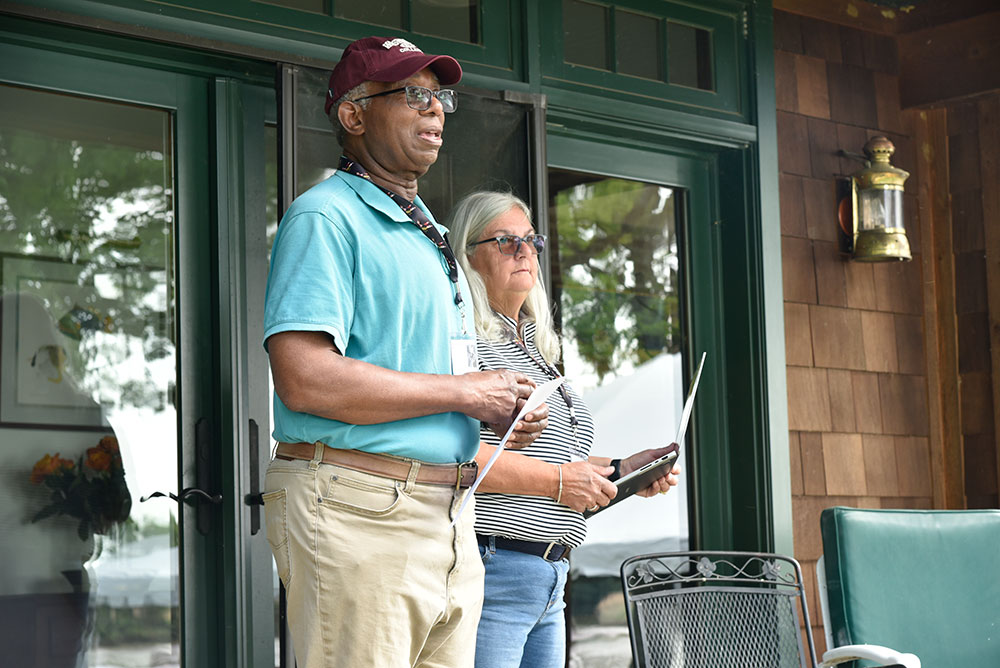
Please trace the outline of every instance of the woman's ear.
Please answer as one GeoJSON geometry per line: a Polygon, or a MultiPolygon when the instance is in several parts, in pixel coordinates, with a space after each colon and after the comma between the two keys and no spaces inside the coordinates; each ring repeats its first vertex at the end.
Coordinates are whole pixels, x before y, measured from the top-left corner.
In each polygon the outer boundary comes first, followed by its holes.
{"type": "Polygon", "coordinates": [[[360,135],[364,133],[364,121],[363,117],[364,111],[359,104],[349,101],[345,101],[340,104],[337,111],[339,121],[345,132],[351,135],[360,135]]]}

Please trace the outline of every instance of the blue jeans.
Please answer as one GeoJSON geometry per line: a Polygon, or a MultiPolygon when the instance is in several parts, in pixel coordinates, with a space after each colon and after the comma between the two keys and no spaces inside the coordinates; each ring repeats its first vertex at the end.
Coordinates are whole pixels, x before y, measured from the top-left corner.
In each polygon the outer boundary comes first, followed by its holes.
{"type": "Polygon", "coordinates": [[[565,665],[565,611],[564,592],[569,566],[567,561],[548,562],[537,556],[496,548],[479,546],[485,569],[485,597],[477,634],[475,664],[477,668],[561,668],[565,665]]]}

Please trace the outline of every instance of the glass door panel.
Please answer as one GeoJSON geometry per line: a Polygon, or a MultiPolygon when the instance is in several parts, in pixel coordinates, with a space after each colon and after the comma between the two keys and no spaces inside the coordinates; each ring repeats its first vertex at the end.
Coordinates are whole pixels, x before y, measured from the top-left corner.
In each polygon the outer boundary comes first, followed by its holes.
{"type": "MultiPolygon", "coordinates": [[[[678,235],[681,191],[666,186],[564,170],[549,169],[549,231],[553,240],[552,293],[562,334],[565,374],[593,412],[596,424],[595,455],[624,458],[640,450],[666,445],[674,440],[683,400],[682,317],[678,235]]],[[[684,549],[688,544],[687,484],[682,483],[665,496],[629,499],[589,520],[586,543],[573,551],[567,597],[570,606],[570,666],[630,666],[631,652],[619,577],[620,562],[633,554],[684,549]]]]}
{"type": "Polygon", "coordinates": [[[0,433],[4,442],[7,482],[1,491],[7,524],[0,561],[6,565],[0,592],[1,626],[16,639],[10,665],[170,666],[180,664],[180,617],[178,507],[173,501],[141,503],[139,498],[154,491],[177,493],[178,469],[174,243],[175,165],[172,113],[161,109],[0,84],[0,270],[3,284],[0,395],[0,433]]]}

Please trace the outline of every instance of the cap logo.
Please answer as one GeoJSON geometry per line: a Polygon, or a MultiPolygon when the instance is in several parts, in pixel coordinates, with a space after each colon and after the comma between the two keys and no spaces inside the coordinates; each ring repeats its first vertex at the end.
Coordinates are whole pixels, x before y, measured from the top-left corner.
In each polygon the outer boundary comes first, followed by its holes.
{"type": "Polygon", "coordinates": [[[400,53],[411,52],[423,53],[419,48],[412,43],[402,38],[397,38],[391,40],[385,41],[382,45],[385,49],[390,50],[394,47],[399,47],[400,53]]]}

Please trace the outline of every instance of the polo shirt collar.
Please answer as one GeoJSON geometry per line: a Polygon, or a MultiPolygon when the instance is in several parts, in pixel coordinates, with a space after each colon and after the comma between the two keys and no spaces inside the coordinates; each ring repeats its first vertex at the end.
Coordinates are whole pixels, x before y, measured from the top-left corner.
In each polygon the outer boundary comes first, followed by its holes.
{"type": "MultiPolygon", "coordinates": [[[[334,174],[358,194],[365,203],[372,208],[377,210],[396,222],[413,223],[409,217],[384,191],[372,182],[341,170],[337,170],[334,174]]],[[[414,202],[428,217],[432,222],[437,223],[433,216],[424,204],[418,194],[414,202]]]]}

